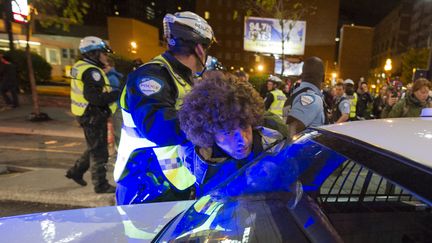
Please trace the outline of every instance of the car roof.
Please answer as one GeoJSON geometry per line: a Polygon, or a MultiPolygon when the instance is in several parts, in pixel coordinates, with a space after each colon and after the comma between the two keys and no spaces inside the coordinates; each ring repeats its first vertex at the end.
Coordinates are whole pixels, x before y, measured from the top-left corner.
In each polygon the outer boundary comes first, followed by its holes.
{"type": "Polygon", "coordinates": [[[316,130],[323,130],[353,138],[399,155],[409,159],[432,169],[432,118],[396,118],[394,119],[381,119],[362,121],[358,121],[329,125],[320,127],[316,130]]]}

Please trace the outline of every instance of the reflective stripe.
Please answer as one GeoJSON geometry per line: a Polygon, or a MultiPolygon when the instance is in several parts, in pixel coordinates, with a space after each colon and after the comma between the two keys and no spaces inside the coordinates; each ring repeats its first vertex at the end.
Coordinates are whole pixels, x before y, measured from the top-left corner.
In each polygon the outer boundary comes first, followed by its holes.
{"type": "Polygon", "coordinates": [[[136,126],[130,113],[126,111],[123,108],[122,110],[122,117],[124,126],[131,127],[131,128],[135,128],[136,126]]]}

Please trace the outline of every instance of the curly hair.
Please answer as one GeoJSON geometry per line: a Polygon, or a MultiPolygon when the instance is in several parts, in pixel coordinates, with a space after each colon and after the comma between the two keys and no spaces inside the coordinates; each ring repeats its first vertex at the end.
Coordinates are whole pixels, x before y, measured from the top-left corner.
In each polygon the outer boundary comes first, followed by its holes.
{"type": "Polygon", "coordinates": [[[205,78],[194,86],[191,92],[185,96],[182,107],[179,112],[180,127],[186,134],[189,140],[196,145],[205,148],[213,146],[215,142],[214,136],[217,131],[224,130],[229,131],[241,127],[261,125],[264,111],[264,102],[256,90],[248,83],[238,81],[233,75],[225,74],[220,71],[209,71],[205,76],[205,78]]]}

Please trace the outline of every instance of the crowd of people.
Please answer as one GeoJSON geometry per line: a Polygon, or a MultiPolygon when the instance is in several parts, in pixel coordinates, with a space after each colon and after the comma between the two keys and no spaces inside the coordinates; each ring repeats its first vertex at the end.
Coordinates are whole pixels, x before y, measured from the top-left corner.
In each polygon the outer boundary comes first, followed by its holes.
{"type": "Polygon", "coordinates": [[[361,80],[356,84],[351,78],[337,83],[332,87],[323,89],[324,67],[322,60],[316,56],[304,59],[301,77],[292,84],[285,83],[278,75],[269,75],[265,87],[258,92],[248,81],[249,75],[243,71],[229,73],[218,64],[210,66],[208,62],[215,64],[217,60],[207,55],[211,47],[216,41],[212,28],[203,18],[191,12],[179,12],[175,14],[167,14],[163,20],[164,34],[168,44],[167,51],[145,63],[136,61],[134,70],[127,75],[127,82],[123,88],[119,82],[124,76],[115,70],[115,64],[106,56],[111,50],[105,42],[97,37],[86,37],[81,41],[80,50],[82,57],[72,68],[71,99],[71,108],[83,128],[88,147],[86,151],[66,173],[66,177],[83,186],[87,185],[82,176],[90,167],[95,193],[116,193],[116,201],[118,205],[165,201],[193,199],[205,194],[226,178],[280,142],[291,138],[307,128],[326,124],[377,118],[419,116],[422,108],[431,107],[430,82],[424,79],[415,80],[411,89],[403,93],[400,87],[383,86],[376,98],[370,93],[366,80],[361,80]],[[122,133],[116,138],[117,156],[114,170],[115,188],[106,181],[106,165],[108,158],[107,121],[113,114],[115,131],[122,133]]]}

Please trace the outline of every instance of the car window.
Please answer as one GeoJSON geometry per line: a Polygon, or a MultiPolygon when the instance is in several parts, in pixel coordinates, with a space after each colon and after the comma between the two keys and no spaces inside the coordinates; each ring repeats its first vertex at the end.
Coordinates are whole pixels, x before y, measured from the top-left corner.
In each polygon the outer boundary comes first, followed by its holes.
{"type": "MultiPolygon", "coordinates": [[[[347,160],[326,179],[320,188],[317,200],[319,204],[345,242],[426,242],[432,239],[432,219],[431,208],[424,202],[414,196],[406,190],[388,180],[358,163],[351,160],[347,160]]],[[[406,175],[409,176],[409,170],[406,175]]]]}

